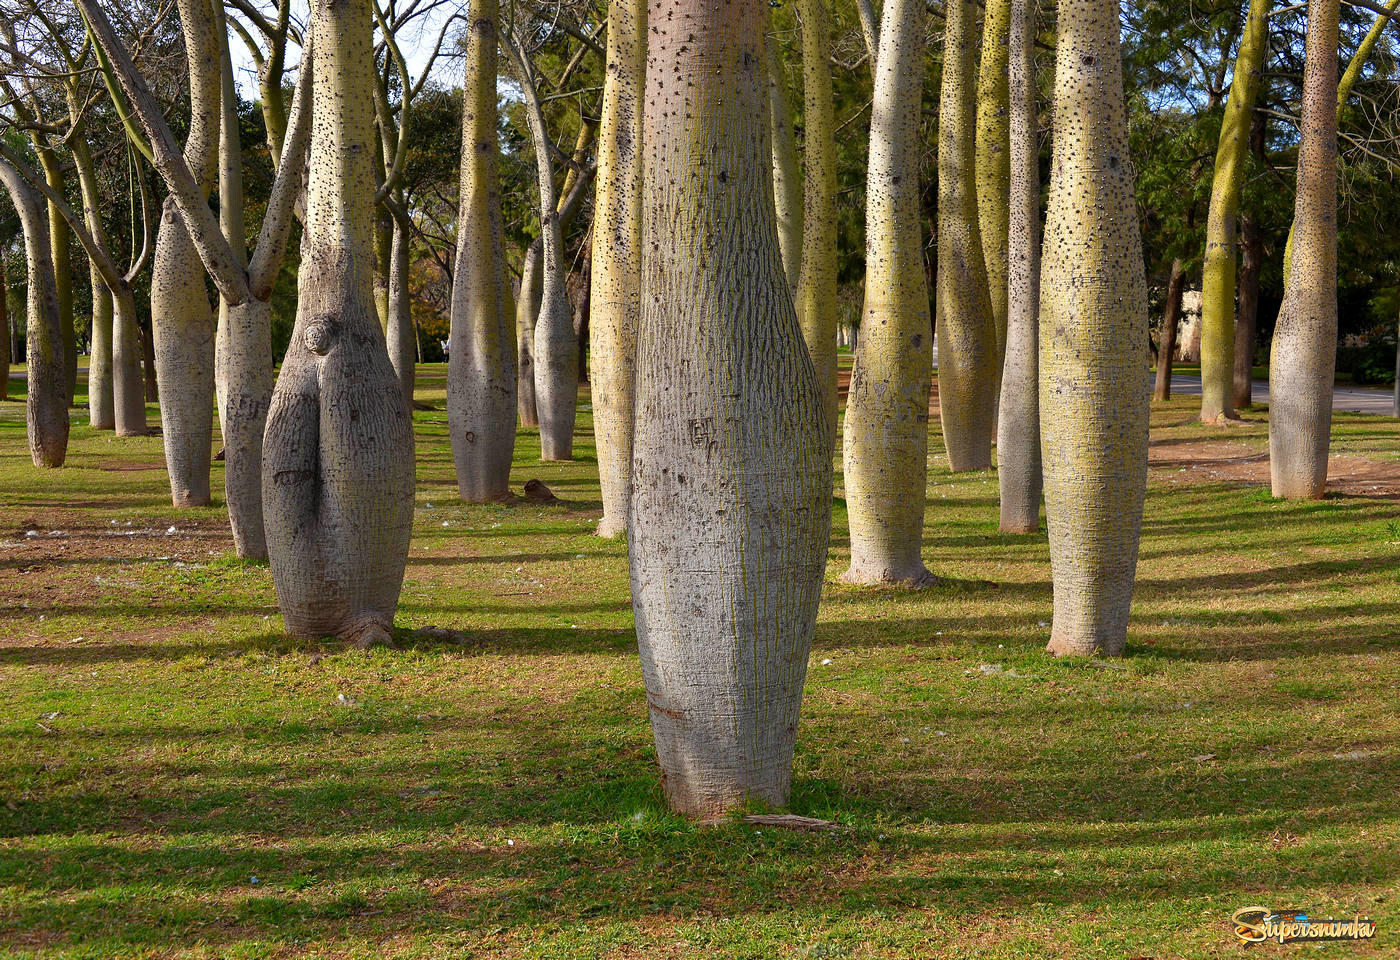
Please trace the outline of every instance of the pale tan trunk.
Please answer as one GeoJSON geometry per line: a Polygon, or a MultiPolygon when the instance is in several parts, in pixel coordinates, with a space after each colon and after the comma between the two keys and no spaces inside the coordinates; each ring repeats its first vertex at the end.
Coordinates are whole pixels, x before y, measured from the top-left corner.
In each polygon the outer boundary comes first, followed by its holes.
{"type": "Polygon", "coordinates": [[[998,348],[979,227],[975,163],[976,129],[974,105],[976,50],[973,0],[954,0],[946,5],[943,72],[940,105],[938,167],[939,173],[937,284],[936,301],[939,362],[938,371],[940,412],[950,468],[955,472],[990,468],[991,447],[995,426],[994,406],[997,394],[998,348]]]}
{"type": "Polygon", "coordinates": [[[92,312],[91,342],[88,381],[90,423],[95,429],[115,430],[113,363],[114,309],[112,294],[95,270],[91,280],[92,312]]]}
{"type": "MultiPolygon", "coordinates": [[[[52,202],[47,205],[47,211],[55,287],[58,300],[60,331],[64,354],[65,401],[71,407],[74,403],[77,375],[77,355],[72,286],[72,272],[71,253],[72,234],[68,224],[52,202]]],[[[35,138],[36,149],[47,184],[61,195],[67,193],[63,167],[54,151],[35,138]]]]}
{"type": "Polygon", "coordinates": [[[409,283],[411,237],[407,226],[396,220],[392,238],[389,282],[389,307],[386,339],[389,356],[407,402],[412,408],[414,397],[416,352],[409,283]]]}
{"type": "Polygon", "coordinates": [[[597,529],[598,536],[613,537],[627,530],[630,497],[636,330],[640,306],[642,149],[641,97],[646,65],[646,0],[613,0],[610,7],[607,47],[607,70],[598,138],[598,169],[592,254],[590,337],[590,382],[594,412],[594,427],[604,514],[597,529]]]}
{"type": "Polygon", "coordinates": [[[263,498],[272,575],[288,632],[299,635],[335,635],[362,645],[389,641],[411,534],[414,475],[413,435],[410,414],[388,356],[373,299],[373,65],[369,0],[314,0],[311,28],[315,38],[310,173],[297,320],[268,415],[263,464],[263,498]]]}
{"type": "Polygon", "coordinates": [[[1322,498],[1326,487],[1337,334],[1337,159],[1336,155],[1338,0],[1310,0],[1309,9],[1291,271],[1272,343],[1270,370],[1270,459],[1273,496],[1285,498],[1322,498]]]}
{"type": "Polygon", "coordinates": [[[1008,245],[1010,170],[1009,39],[1012,0],[986,0],[976,96],[976,138],[975,155],[978,222],[996,341],[996,377],[999,384],[1007,339],[1008,307],[1008,245]]]}
{"type": "Polygon", "coordinates": [[[637,357],[637,399],[629,553],[642,667],[664,789],[671,806],[687,816],[714,818],[751,800],[780,806],[787,801],[803,683],[821,589],[829,533],[831,452],[814,371],[801,337],[778,246],[770,164],[763,37],[768,11],[762,1],[661,0],[648,31],[648,63],[667,65],[648,72],[644,120],[645,164],[642,301],[637,357]]]}
{"type": "Polygon", "coordinates": [[[1038,393],[1038,322],[1040,255],[1040,202],[1039,157],[1034,66],[1035,0],[1010,0],[1008,35],[1008,107],[1009,175],[1006,340],[998,419],[998,470],[1001,531],[1026,534],[1038,530],[1042,485],[1038,393]]]}
{"type": "Polygon", "coordinates": [[[1147,389],[1147,295],[1130,160],[1121,68],[1118,0],[1064,0],[1058,7],[1054,148],[1041,288],[1040,395],[1044,490],[1054,590],[1054,616],[1049,651],[1058,655],[1123,654],[1137,558],[1146,477],[1149,397],[1147,389]]]}
{"type": "Polygon", "coordinates": [[[934,581],[921,556],[926,483],[929,404],[932,370],[931,338],[918,202],[919,123],[923,62],[924,5],[921,0],[887,0],[880,29],[868,162],[865,302],[844,427],[844,481],[851,540],[851,565],[842,578],[846,583],[926,585],[934,581]]]}

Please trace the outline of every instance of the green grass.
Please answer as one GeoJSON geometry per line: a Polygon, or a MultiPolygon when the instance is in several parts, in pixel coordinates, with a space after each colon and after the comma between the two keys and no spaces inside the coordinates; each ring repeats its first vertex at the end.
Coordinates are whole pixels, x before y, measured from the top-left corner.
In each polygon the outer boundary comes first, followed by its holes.
{"type": "MultiPolygon", "coordinates": [[[[267,567],[234,560],[221,508],[170,509],[158,438],[120,440],[75,424],[68,467],[44,473],[29,465],[21,404],[0,404],[0,956],[110,958],[1215,957],[1232,953],[1229,914],[1254,903],[1343,918],[1357,911],[1381,923],[1374,945],[1307,947],[1308,956],[1394,956],[1400,944],[1400,716],[1399,508],[1393,500],[1353,497],[1283,504],[1250,484],[1186,484],[1175,469],[1152,471],[1128,658],[1112,664],[1046,658],[1051,603],[1045,536],[998,534],[994,473],[948,474],[933,422],[925,557],[943,582],[926,592],[857,590],[835,582],[849,558],[844,505],[838,497],[827,579],[799,735],[791,810],[848,824],[849,832],[809,836],[733,825],[703,830],[669,815],[662,802],[637,661],[624,546],[591,536],[600,508],[588,400],[583,397],[577,463],[541,464],[536,431],[520,432],[513,486],[537,476],[568,502],[559,505],[467,506],[457,501],[442,409],[417,413],[419,478],[415,534],[398,623],[462,629],[466,643],[413,642],[369,654],[283,637],[267,567]]],[[[1263,421],[1219,431],[1187,423],[1198,401],[1185,397],[1154,409],[1154,438],[1168,445],[1224,435],[1250,451],[1266,442],[1263,421]]],[[[1339,415],[1338,446],[1352,453],[1398,448],[1395,421],[1339,415]]],[[[442,407],[443,369],[428,367],[418,394],[442,407]]]]}

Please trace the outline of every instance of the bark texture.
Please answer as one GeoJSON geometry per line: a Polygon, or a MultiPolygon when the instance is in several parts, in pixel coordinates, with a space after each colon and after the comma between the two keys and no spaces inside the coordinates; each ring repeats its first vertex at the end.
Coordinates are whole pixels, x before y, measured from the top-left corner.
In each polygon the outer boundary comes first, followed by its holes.
{"type": "Polygon", "coordinates": [[[844,480],[851,539],[851,565],[842,578],[846,583],[926,585],[935,581],[921,558],[926,483],[929,404],[932,369],[931,336],[919,214],[918,137],[923,68],[924,4],[918,0],[889,0],[884,5],[876,67],[868,167],[865,301],[846,412],[844,435],[844,480]]]}
{"type": "Polygon", "coordinates": [[[62,466],[66,457],[69,423],[62,333],[48,219],[43,199],[8,162],[0,161],[0,182],[9,194],[18,214],[23,233],[26,256],[28,297],[26,314],[27,376],[26,414],[30,452],[34,466],[54,468],[62,466]]]}
{"type": "Polygon", "coordinates": [[[13,338],[12,319],[10,315],[8,300],[8,286],[3,262],[0,262],[0,333],[4,338],[3,360],[0,364],[0,400],[9,401],[9,379],[13,338]]]}
{"type": "Polygon", "coordinates": [[[497,124],[497,5],[495,0],[481,0],[473,10],[467,38],[460,185],[459,233],[451,307],[447,409],[459,494],[468,503],[501,500],[510,496],[509,477],[516,435],[517,361],[511,297],[506,273],[500,191],[496,169],[499,154],[497,124]]]}
{"type": "Polygon", "coordinates": [[[396,218],[392,234],[388,294],[388,315],[385,333],[389,356],[407,403],[412,409],[415,381],[416,343],[412,314],[409,282],[411,237],[409,231],[410,227],[396,218]]]}
{"type": "Polygon", "coordinates": [[[590,333],[590,381],[594,410],[594,428],[604,513],[596,533],[611,538],[627,530],[631,489],[632,430],[637,320],[640,310],[642,156],[642,91],[646,62],[646,0],[613,0],[610,6],[606,72],[598,145],[598,168],[592,253],[590,333]]]}
{"type": "Polygon", "coordinates": [[[388,356],[373,300],[373,233],[374,177],[371,21],[369,0],[314,0],[311,29],[315,39],[310,172],[297,319],[268,415],[263,464],[263,496],[271,570],[288,632],[301,636],[334,635],[362,645],[389,641],[411,534],[414,474],[413,437],[409,411],[388,356]]]}
{"type": "Polygon", "coordinates": [[[955,472],[990,468],[994,428],[998,365],[998,350],[979,225],[976,161],[975,84],[976,56],[974,0],[951,0],[946,7],[943,69],[940,102],[938,164],[937,290],[936,294],[940,411],[950,468],[955,472]]]}
{"type": "Polygon", "coordinates": [[[996,378],[1000,381],[1008,333],[1008,248],[1010,169],[1010,139],[1009,70],[1011,8],[1015,0],[986,0],[976,96],[976,130],[975,165],[978,223],[997,347],[996,378]]]}
{"type": "Polygon", "coordinates": [[[1162,328],[1158,351],[1153,399],[1160,401],[1168,400],[1171,395],[1171,381],[1173,360],[1178,336],[1179,324],[1185,281],[1184,264],[1181,258],[1174,258],[1167,286],[1162,328]]]}
{"type": "MultiPolygon", "coordinates": [[[[71,407],[74,403],[77,375],[77,356],[73,301],[71,252],[72,234],[68,224],[54,203],[50,202],[47,206],[53,272],[59,312],[60,332],[64,356],[65,401],[71,407]]],[[[55,151],[37,134],[33,139],[46,182],[60,196],[67,195],[64,169],[55,151]]]]}
{"type": "Polygon", "coordinates": [[[1202,287],[1201,348],[1202,398],[1201,421],[1211,423],[1234,417],[1233,390],[1233,357],[1236,279],[1236,227],[1254,105],[1258,95],[1267,47],[1270,0],[1250,0],[1245,28],[1238,51],[1217,150],[1208,219],[1202,287]]]}
{"type": "Polygon", "coordinates": [[[94,269],[91,280],[92,312],[88,386],[90,423],[96,429],[115,430],[113,369],[113,341],[114,325],[113,298],[106,285],[94,269]]]}
{"type": "Polygon", "coordinates": [[[1007,37],[1009,180],[1007,248],[1005,354],[1001,382],[998,425],[998,474],[1000,497],[1000,530],[1014,533],[1028,533],[1038,531],[1042,481],[1038,393],[1038,327],[1040,255],[1040,196],[1038,127],[1034,68],[1035,0],[1010,0],[1007,37]]]}
{"type": "Polygon", "coordinates": [[[1049,651],[1058,655],[1123,654],[1138,550],[1147,467],[1149,393],[1147,389],[1147,298],[1123,93],[1117,0],[1066,0],[1059,5],[1053,153],[1041,290],[1041,419],[1044,489],[1054,591],[1054,619],[1049,651]]]}
{"type": "Polygon", "coordinates": [[[834,108],[830,62],[830,28],[824,0],[802,0],[800,11],[803,53],[805,190],[802,226],[802,261],[796,299],[799,321],[817,376],[827,420],[834,440],[838,419],[836,336],[838,300],[837,293],[837,181],[834,108]]]}
{"type": "Polygon", "coordinates": [[[1273,496],[1285,498],[1322,498],[1326,486],[1337,334],[1337,157],[1336,153],[1338,0],[1309,0],[1301,127],[1291,265],[1284,303],[1273,335],[1270,369],[1270,459],[1273,496]]]}
{"type": "Polygon", "coordinates": [[[649,27],[644,131],[645,165],[642,302],[639,332],[632,507],[629,548],[637,630],[652,725],[668,802],[686,816],[712,818],[752,799],[780,806],[787,801],[801,696],[823,575],[830,522],[830,446],[813,368],[802,340],[779,252],[772,188],[763,40],[768,11],[760,1],[659,0],[649,27]]]}

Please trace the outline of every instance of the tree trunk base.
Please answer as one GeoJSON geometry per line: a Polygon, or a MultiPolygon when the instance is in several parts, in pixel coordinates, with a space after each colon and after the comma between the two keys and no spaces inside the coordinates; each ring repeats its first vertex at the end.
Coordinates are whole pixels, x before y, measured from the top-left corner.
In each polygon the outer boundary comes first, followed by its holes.
{"type": "Polygon", "coordinates": [[[902,565],[897,568],[887,565],[853,562],[851,566],[838,580],[842,583],[855,586],[901,586],[914,589],[926,588],[938,583],[938,577],[931,573],[921,561],[911,565],[902,565]]]}
{"type": "Polygon", "coordinates": [[[1047,652],[1056,657],[1070,656],[1081,657],[1123,657],[1125,649],[1125,638],[1113,639],[1079,635],[1063,635],[1052,630],[1052,636],[1046,648],[1047,652]]]}
{"type": "Polygon", "coordinates": [[[376,646],[395,647],[391,622],[379,614],[365,614],[340,629],[337,634],[339,638],[352,643],[359,649],[368,650],[376,646]]]}
{"type": "Polygon", "coordinates": [[[1010,534],[1033,534],[1038,533],[1040,529],[1038,519],[1034,521],[1002,520],[999,527],[999,532],[1010,534]]]}
{"type": "Polygon", "coordinates": [[[606,539],[615,539],[620,536],[626,536],[627,527],[625,523],[616,520],[606,515],[600,520],[595,532],[596,536],[606,539]]]}

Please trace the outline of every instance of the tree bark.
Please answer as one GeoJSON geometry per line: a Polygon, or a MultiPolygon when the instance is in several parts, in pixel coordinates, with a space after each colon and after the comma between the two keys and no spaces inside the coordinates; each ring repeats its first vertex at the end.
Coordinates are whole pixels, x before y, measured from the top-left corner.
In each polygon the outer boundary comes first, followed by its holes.
{"type": "Polygon", "coordinates": [[[772,188],[763,41],[769,11],[761,1],[661,0],[649,29],[643,142],[646,146],[643,261],[629,554],[640,651],[654,735],[668,801],[682,815],[712,819],[752,799],[778,806],[787,801],[803,683],[823,578],[830,524],[831,451],[815,374],[804,345],[781,261],[772,188]]]}
{"type": "Polygon", "coordinates": [[[802,0],[800,11],[803,50],[805,187],[802,226],[802,263],[796,299],[799,321],[815,370],[833,443],[838,421],[836,334],[838,301],[837,290],[837,181],[834,106],[830,65],[830,27],[824,0],[802,0]]]}
{"type": "Polygon", "coordinates": [[[772,149],[773,184],[780,247],[785,274],[791,290],[797,291],[801,269],[803,226],[803,185],[799,167],[796,137],[786,86],[786,76],[782,66],[776,36],[767,30],[766,53],[769,82],[769,114],[772,149]]]}
{"type": "Polygon", "coordinates": [[[998,427],[998,474],[1000,498],[1000,530],[1012,533],[1034,533],[1039,527],[1042,479],[1038,395],[1038,328],[1040,256],[1040,197],[1038,128],[1034,66],[1034,44],[1036,29],[1036,0],[1010,0],[1007,37],[1009,193],[1007,243],[1007,296],[1005,356],[1001,381],[998,427]]]}
{"type": "Polygon", "coordinates": [[[636,335],[640,306],[642,157],[641,153],[643,80],[646,67],[646,0],[614,0],[610,5],[605,79],[598,145],[598,165],[592,257],[590,336],[590,381],[594,411],[594,426],[604,513],[596,534],[610,538],[626,532],[630,505],[636,335]]]}
{"type": "Polygon", "coordinates": [[[1010,170],[1009,39],[1012,0],[987,0],[985,11],[976,97],[975,181],[979,231],[996,340],[995,380],[1000,383],[1008,333],[1008,245],[1010,170]]]}
{"type": "MultiPolygon", "coordinates": [[[[509,477],[516,436],[517,389],[529,385],[531,417],[533,413],[533,371],[522,366],[517,379],[517,353],[510,290],[506,272],[500,190],[496,168],[499,154],[497,123],[497,0],[481,0],[473,10],[468,33],[464,82],[464,118],[461,160],[459,230],[450,313],[450,337],[447,409],[459,494],[468,503],[501,500],[510,497],[509,477]]],[[[521,420],[525,421],[524,397],[519,397],[521,420]]]]}
{"type": "Polygon", "coordinates": [[[1236,227],[1253,110],[1260,86],[1268,42],[1268,19],[1271,0],[1250,0],[1246,24],[1236,58],[1234,73],[1218,143],[1208,218],[1202,289],[1201,344],[1202,402],[1200,415],[1202,422],[1214,423],[1234,417],[1233,392],[1233,357],[1236,281],[1236,227]]]}
{"type": "Polygon", "coordinates": [[[9,401],[9,379],[13,346],[13,329],[8,302],[8,287],[3,259],[0,257],[0,324],[3,324],[3,332],[5,344],[3,364],[0,364],[0,400],[9,401]]]}
{"type": "Polygon", "coordinates": [[[1053,166],[1049,194],[1040,317],[1040,397],[1044,489],[1054,589],[1054,616],[1049,651],[1058,655],[1123,654],[1137,558],[1147,467],[1149,397],[1144,380],[1147,357],[1147,294],[1131,167],[1121,65],[1118,0],[1065,0],[1059,5],[1053,166]]]}
{"type": "Polygon", "coordinates": [[[542,241],[538,238],[528,246],[522,262],[519,297],[515,303],[518,370],[517,406],[520,426],[537,427],[539,423],[535,370],[535,326],[542,299],[543,279],[541,264],[542,241]]]}
{"type": "Polygon", "coordinates": [[[392,621],[402,583],[413,518],[414,453],[411,417],[388,356],[373,299],[374,176],[371,18],[369,0],[315,0],[312,8],[314,129],[312,133],[298,315],[267,419],[263,466],[263,496],[271,570],[288,632],[302,636],[335,635],[362,646],[391,641],[392,621]]]}
{"type": "Polygon", "coordinates": [[[1338,0],[1309,0],[1309,8],[1291,270],[1272,344],[1270,370],[1270,459],[1273,496],[1284,498],[1322,498],[1327,476],[1337,331],[1336,278],[1337,274],[1336,171],[1338,0]]]}
{"type": "MultiPolygon", "coordinates": [[[[90,271],[90,287],[92,304],[89,355],[88,392],[89,420],[94,429],[115,429],[116,423],[112,357],[113,323],[113,305],[112,294],[95,264],[90,271]]],[[[71,150],[82,202],[84,220],[91,235],[105,244],[105,233],[100,210],[102,204],[90,149],[81,135],[72,141],[71,150]]],[[[83,123],[82,108],[76,92],[66,87],[69,103],[70,121],[81,130],[83,123]]],[[[144,403],[139,413],[139,430],[146,432],[144,403]]],[[[123,398],[130,387],[123,385],[123,398]]],[[[129,431],[135,425],[127,422],[126,427],[129,431]]]]}
{"type": "Polygon", "coordinates": [[[1181,258],[1174,258],[1167,288],[1162,330],[1158,352],[1153,400],[1166,401],[1171,397],[1171,381],[1173,360],[1178,336],[1179,324],[1185,281],[1184,263],[1181,258]]]}
{"type": "MultiPolygon", "coordinates": [[[[76,393],[77,367],[76,329],[74,319],[71,252],[72,233],[68,225],[55,205],[50,203],[47,210],[55,286],[58,299],[60,327],[63,346],[66,401],[70,407],[74,405],[76,393]]],[[[34,142],[46,183],[60,195],[67,195],[63,167],[54,151],[36,137],[34,142]]]]}
{"type": "Polygon", "coordinates": [[[936,303],[939,358],[938,376],[941,419],[950,468],[955,472],[990,468],[998,367],[997,337],[988,290],[977,208],[975,94],[976,49],[974,0],[956,0],[947,4],[939,124],[938,173],[937,288],[936,303]]]}
{"type": "Polygon", "coordinates": [[[389,356],[408,405],[412,409],[414,397],[416,353],[409,282],[411,234],[409,225],[395,218],[391,247],[388,298],[388,316],[386,339],[389,356]]]}
{"type": "MultiPolygon", "coordinates": [[[[157,376],[161,397],[162,433],[173,503],[178,508],[210,504],[210,464],[213,433],[216,319],[207,291],[201,259],[173,195],[166,200],[157,237],[151,280],[151,305],[157,376]]],[[[217,176],[221,109],[220,74],[220,47],[208,0],[179,0],[180,20],[184,35],[190,85],[191,121],[183,156],[206,200],[217,176]]]]}
{"type": "Polygon", "coordinates": [[[49,234],[49,221],[42,196],[23,179],[18,170],[5,161],[0,161],[0,183],[8,192],[19,216],[26,250],[28,295],[26,316],[27,382],[26,415],[31,456],[34,466],[56,468],[64,463],[69,430],[63,343],[57,286],[54,280],[53,251],[49,234]]]}
{"type": "Polygon", "coordinates": [[[1238,310],[1235,327],[1233,383],[1233,402],[1237,411],[1252,408],[1252,373],[1253,359],[1256,348],[1259,285],[1264,258],[1263,240],[1256,215],[1245,213],[1241,217],[1241,266],[1239,284],[1238,310]]]}
{"type": "Polygon", "coordinates": [[[867,190],[866,278],[864,312],[848,398],[844,434],[844,479],[851,538],[851,565],[842,578],[846,583],[927,585],[935,581],[921,559],[932,360],[927,288],[922,254],[918,178],[920,105],[923,71],[924,5],[921,0],[886,0],[880,30],[871,121],[867,190]]]}

